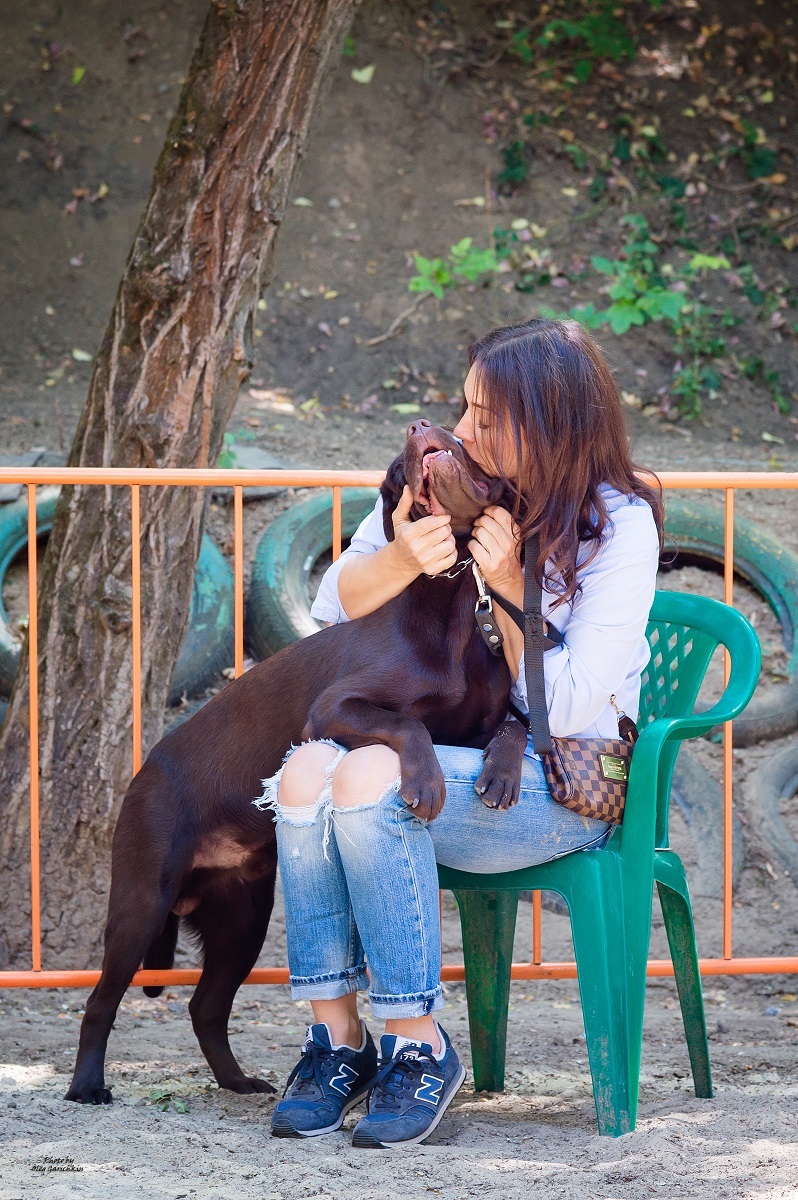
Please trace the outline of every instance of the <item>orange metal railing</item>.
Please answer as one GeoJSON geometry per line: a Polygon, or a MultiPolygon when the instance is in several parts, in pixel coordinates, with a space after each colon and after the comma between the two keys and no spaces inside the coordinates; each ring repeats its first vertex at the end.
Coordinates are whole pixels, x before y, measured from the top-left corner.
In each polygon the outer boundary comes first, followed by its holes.
{"type": "MultiPolygon", "coordinates": [[[[242,675],[244,658],[244,542],[243,489],[247,486],[331,487],[333,558],[340,556],[342,540],[341,490],[347,487],[378,486],[384,475],[378,471],[266,471],[210,469],[0,468],[0,482],[25,485],[28,503],[28,565],[30,708],[30,828],[32,969],[0,972],[0,987],[92,987],[99,978],[99,970],[46,970],[42,968],[39,832],[39,754],[36,493],[37,485],[124,486],[130,489],[131,506],[132,666],[132,758],[134,772],[140,768],[142,756],[140,510],[140,488],[155,486],[233,487],[235,677],[242,675]]],[[[798,957],[733,957],[732,902],[733,769],[731,724],[723,730],[723,917],[721,957],[700,960],[702,975],[723,975],[798,973],[798,957]]],[[[734,492],[739,487],[755,490],[798,489],[798,472],[665,472],[659,476],[665,489],[722,489],[725,498],[724,601],[733,605],[734,492]]],[[[540,893],[533,894],[531,962],[513,964],[513,979],[576,978],[575,962],[542,962],[540,893]]],[[[133,982],[137,985],[196,984],[200,969],[138,971],[133,982]]],[[[288,968],[254,969],[246,982],[265,984],[288,982],[288,968]]],[[[671,960],[651,960],[648,965],[649,976],[673,975],[671,960]]],[[[446,964],[441,972],[444,981],[463,980],[465,968],[458,964],[446,964]]],[[[723,679],[728,682],[729,662],[727,654],[723,679]]]]}

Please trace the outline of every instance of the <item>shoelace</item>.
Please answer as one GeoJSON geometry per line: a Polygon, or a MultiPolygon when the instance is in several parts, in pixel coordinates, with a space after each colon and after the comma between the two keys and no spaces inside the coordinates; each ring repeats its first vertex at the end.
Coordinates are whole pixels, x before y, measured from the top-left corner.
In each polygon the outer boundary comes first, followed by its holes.
{"type": "Polygon", "coordinates": [[[329,1067],[329,1060],[331,1056],[331,1051],[319,1046],[315,1042],[311,1042],[304,1048],[302,1056],[289,1075],[284,1095],[286,1095],[292,1084],[297,1081],[295,1094],[301,1094],[311,1091],[314,1083],[320,1091],[324,1092],[325,1076],[325,1067],[329,1067]]]}
{"type": "Polygon", "coordinates": [[[441,1065],[433,1056],[415,1049],[405,1049],[395,1058],[390,1060],[378,1073],[372,1085],[370,1096],[376,1088],[380,1089],[380,1105],[391,1110],[399,1107],[403,1096],[410,1086],[422,1063],[426,1062],[435,1070],[441,1070],[441,1065]]]}

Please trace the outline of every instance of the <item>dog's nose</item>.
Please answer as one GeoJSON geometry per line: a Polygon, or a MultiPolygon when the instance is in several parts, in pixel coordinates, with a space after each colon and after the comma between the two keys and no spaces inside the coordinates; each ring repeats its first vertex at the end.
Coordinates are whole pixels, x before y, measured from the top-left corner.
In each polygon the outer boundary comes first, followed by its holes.
{"type": "Polygon", "coordinates": [[[409,425],[407,429],[407,438],[423,433],[426,430],[432,427],[432,423],[429,419],[421,418],[409,425]]]}

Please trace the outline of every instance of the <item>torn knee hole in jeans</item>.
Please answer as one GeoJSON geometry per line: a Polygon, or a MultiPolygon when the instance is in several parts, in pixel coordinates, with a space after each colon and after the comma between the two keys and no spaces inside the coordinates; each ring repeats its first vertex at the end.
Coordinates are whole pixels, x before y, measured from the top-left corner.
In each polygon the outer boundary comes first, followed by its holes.
{"type": "Polygon", "coordinates": [[[354,844],[344,828],[348,816],[377,808],[397,792],[401,784],[401,776],[397,776],[374,800],[352,805],[346,804],[332,805],[330,812],[330,817],[335,826],[337,831],[341,833],[352,846],[354,844]],[[340,817],[344,817],[344,825],[339,823],[340,817]]]}
{"type": "Polygon", "coordinates": [[[264,789],[263,793],[251,803],[261,811],[272,811],[277,821],[295,827],[309,827],[314,825],[320,815],[324,818],[323,843],[324,858],[329,857],[327,852],[332,822],[332,780],[335,770],[347,751],[330,739],[316,739],[301,745],[318,744],[326,744],[336,749],[338,753],[325,769],[321,788],[315,801],[308,805],[287,805],[279,803],[279,787],[286,762],[299,747],[292,745],[286,754],[278,771],[271,777],[261,781],[264,789]]]}

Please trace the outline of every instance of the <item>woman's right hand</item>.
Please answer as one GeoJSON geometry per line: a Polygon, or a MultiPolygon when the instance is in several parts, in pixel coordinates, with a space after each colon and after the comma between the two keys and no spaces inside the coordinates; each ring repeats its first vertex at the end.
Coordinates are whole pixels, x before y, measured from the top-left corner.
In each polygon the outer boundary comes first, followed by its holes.
{"type": "Polygon", "coordinates": [[[451,518],[449,514],[433,515],[413,521],[409,516],[414,502],[410,486],[406,485],[392,516],[395,537],[393,545],[398,562],[402,569],[417,575],[422,573],[433,575],[449,569],[457,562],[458,553],[454,537],[451,530],[451,518]]]}

